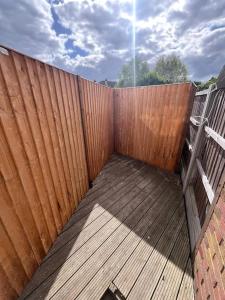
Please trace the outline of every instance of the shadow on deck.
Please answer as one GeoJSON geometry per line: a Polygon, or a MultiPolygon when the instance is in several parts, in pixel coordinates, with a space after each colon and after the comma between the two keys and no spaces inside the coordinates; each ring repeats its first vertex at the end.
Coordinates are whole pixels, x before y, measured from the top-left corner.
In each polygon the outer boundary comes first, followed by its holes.
{"type": "Polygon", "coordinates": [[[175,175],[164,173],[139,161],[118,155],[113,155],[111,159],[94,182],[93,187],[82,202],[58,238],[22,295],[20,299],[100,299],[112,282],[126,299],[193,299],[192,275],[189,242],[184,205],[179,177],[175,175]]]}

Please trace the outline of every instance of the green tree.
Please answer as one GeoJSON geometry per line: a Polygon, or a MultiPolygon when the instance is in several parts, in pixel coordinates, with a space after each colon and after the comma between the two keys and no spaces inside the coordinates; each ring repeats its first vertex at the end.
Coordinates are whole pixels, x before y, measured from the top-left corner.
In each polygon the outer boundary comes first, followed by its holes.
{"type": "MultiPolygon", "coordinates": [[[[133,64],[133,60],[131,60],[131,61],[124,65],[123,65],[119,78],[117,85],[119,87],[129,87],[134,85],[134,75],[133,64]]],[[[138,81],[139,82],[148,74],[150,70],[149,69],[148,63],[138,58],[137,57],[135,61],[136,77],[136,85],[138,85],[138,81]]]]}
{"type": "Polygon", "coordinates": [[[140,80],[139,80],[137,85],[140,86],[157,85],[166,83],[155,71],[151,71],[149,72],[140,80]]]}
{"type": "Polygon", "coordinates": [[[198,84],[197,85],[198,90],[201,90],[208,89],[211,84],[216,83],[217,79],[216,77],[211,77],[208,81],[198,84]]]}
{"type": "Polygon", "coordinates": [[[186,66],[182,62],[178,56],[174,55],[169,55],[167,56],[163,56],[159,58],[157,62],[155,67],[155,71],[164,81],[172,83],[177,82],[182,82],[187,81],[187,74],[188,74],[186,66]]]}

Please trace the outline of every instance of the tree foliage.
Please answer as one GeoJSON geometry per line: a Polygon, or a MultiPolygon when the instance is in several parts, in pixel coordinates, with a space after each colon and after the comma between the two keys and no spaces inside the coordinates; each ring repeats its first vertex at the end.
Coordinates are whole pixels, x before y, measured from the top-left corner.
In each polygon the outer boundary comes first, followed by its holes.
{"type": "Polygon", "coordinates": [[[168,56],[163,56],[159,58],[156,64],[155,69],[156,73],[165,81],[173,83],[187,81],[187,74],[188,74],[186,66],[182,62],[178,56],[174,55],[170,55],[168,56]]]}
{"type": "MultiPolygon", "coordinates": [[[[117,86],[120,87],[129,87],[134,85],[134,81],[133,64],[133,60],[131,60],[131,61],[124,65],[123,64],[122,70],[119,76],[119,80],[117,86]]],[[[138,85],[138,82],[142,80],[144,80],[143,79],[149,71],[149,67],[147,62],[143,61],[138,58],[137,57],[135,61],[136,73],[136,85],[138,85]]]]}
{"type": "Polygon", "coordinates": [[[199,91],[201,90],[208,89],[211,84],[216,83],[217,79],[216,77],[211,77],[208,81],[204,82],[196,82],[195,80],[195,84],[196,84],[199,91]]]}
{"type": "MultiPolygon", "coordinates": [[[[159,58],[154,69],[150,70],[147,62],[142,60],[138,58],[136,60],[136,86],[142,86],[158,84],[169,83],[182,82],[187,81],[187,68],[178,57],[174,55],[168,56],[163,56],[159,58]]],[[[133,59],[125,65],[123,65],[122,70],[119,76],[119,79],[117,85],[119,87],[126,87],[133,86],[134,84],[133,63],[133,59]]]]}
{"type": "Polygon", "coordinates": [[[157,85],[166,83],[155,71],[151,71],[147,73],[138,83],[139,87],[140,86],[157,85]]]}

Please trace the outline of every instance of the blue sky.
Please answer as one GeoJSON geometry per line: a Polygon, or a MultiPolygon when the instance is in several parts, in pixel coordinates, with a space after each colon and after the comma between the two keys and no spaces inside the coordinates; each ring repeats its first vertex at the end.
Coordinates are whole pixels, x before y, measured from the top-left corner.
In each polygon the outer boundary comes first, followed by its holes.
{"type": "MultiPolygon", "coordinates": [[[[123,64],[131,59],[132,53],[131,47],[132,23],[132,0],[55,0],[51,1],[43,0],[0,0],[0,43],[59,67],[93,80],[102,80],[106,78],[112,80],[117,78],[123,64]]],[[[225,62],[225,1],[211,0],[180,0],[176,1],[168,0],[136,0],[136,55],[149,62],[150,67],[153,67],[159,56],[175,53],[184,61],[188,68],[190,80],[205,80],[212,76],[217,75],[225,62]]]]}

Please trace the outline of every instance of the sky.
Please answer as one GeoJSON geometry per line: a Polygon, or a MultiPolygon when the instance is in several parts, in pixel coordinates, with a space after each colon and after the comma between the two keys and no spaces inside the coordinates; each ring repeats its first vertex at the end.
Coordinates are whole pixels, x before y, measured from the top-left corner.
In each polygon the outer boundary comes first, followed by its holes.
{"type": "MultiPolygon", "coordinates": [[[[0,44],[10,47],[31,56],[92,80],[116,80],[121,69],[122,65],[132,58],[132,44],[133,4],[132,0],[17,0],[0,0],[0,44]]],[[[154,68],[155,63],[161,55],[177,54],[187,66],[190,80],[206,80],[218,74],[225,62],[225,0],[136,0],[136,55],[149,63],[150,67],[154,68]]]]}

